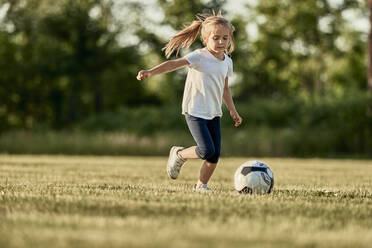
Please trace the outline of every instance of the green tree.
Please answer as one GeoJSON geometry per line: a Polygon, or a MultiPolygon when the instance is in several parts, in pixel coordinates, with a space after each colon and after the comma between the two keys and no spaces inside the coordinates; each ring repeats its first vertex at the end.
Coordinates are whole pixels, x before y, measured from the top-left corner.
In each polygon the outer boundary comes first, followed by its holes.
{"type": "Polygon", "coordinates": [[[0,68],[0,92],[2,100],[0,104],[0,120],[10,126],[20,127],[31,126],[35,122],[45,123],[56,127],[60,127],[85,117],[99,113],[103,111],[114,110],[124,105],[131,105],[158,101],[154,97],[147,95],[141,84],[137,83],[135,78],[138,67],[138,50],[136,46],[120,46],[117,40],[118,34],[126,32],[120,23],[116,22],[112,13],[113,1],[88,0],[84,1],[63,0],[53,1],[34,0],[30,1],[2,1],[0,5],[8,8],[7,12],[2,24],[3,28],[0,35],[1,46],[7,48],[0,50],[3,61],[0,68]]]}
{"type": "Polygon", "coordinates": [[[239,56],[240,61],[237,61],[236,71],[240,72],[241,80],[237,86],[240,99],[247,99],[254,95],[263,95],[267,96],[296,94],[298,91],[323,93],[331,91],[339,86],[343,89],[348,87],[361,88],[365,87],[363,83],[366,79],[363,72],[366,68],[364,60],[365,56],[363,34],[347,28],[347,22],[341,13],[351,9],[362,8],[357,1],[345,1],[337,6],[331,6],[328,1],[322,0],[306,2],[300,1],[281,0],[277,1],[261,0],[255,5],[248,5],[246,15],[250,18],[243,19],[242,23],[253,23],[257,25],[258,35],[255,39],[248,41],[246,56],[239,56]]]}
{"type": "Polygon", "coordinates": [[[369,19],[370,27],[368,41],[368,74],[367,72],[368,79],[367,86],[369,91],[372,92],[372,0],[370,0],[368,1],[369,13],[369,19]]]}

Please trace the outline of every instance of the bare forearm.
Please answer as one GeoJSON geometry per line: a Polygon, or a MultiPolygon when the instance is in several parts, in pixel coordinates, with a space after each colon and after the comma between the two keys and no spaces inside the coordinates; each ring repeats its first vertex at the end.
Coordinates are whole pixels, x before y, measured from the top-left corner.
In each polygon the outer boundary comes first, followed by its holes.
{"type": "Polygon", "coordinates": [[[141,80],[145,78],[147,78],[153,75],[165,73],[170,72],[183,67],[189,65],[189,63],[185,58],[181,58],[179,59],[166,61],[155,67],[149,70],[143,70],[139,71],[137,76],[137,80],[141,80]]]}
{"type": "Polygon", "coordinates": [[[151,75],[155,75],[165,73],[170,72],[185,66],[186,65],[183,61],[179,60],[170,60],[160,64],[149,70],[149,72],[151,75]]]}
{"type": "Polygon", "coordinates": [[[229,110],[232,118],[235,122],[235,127],[237,127],[241,125],[242,121],[242,119],[236,110],[232,97],[230,89],[228,85],[228,77],[226,77],[225,82],[224,90],[223,95],[223,101],[229,110]]]}
{"type": "Polygon", "coordinates": [[[227,108],[231,111],[236,111],[236,110],[232,97],[231,92],[229,88],[225,88],[224,90],[223,97],[223,101],[227,108]]]}

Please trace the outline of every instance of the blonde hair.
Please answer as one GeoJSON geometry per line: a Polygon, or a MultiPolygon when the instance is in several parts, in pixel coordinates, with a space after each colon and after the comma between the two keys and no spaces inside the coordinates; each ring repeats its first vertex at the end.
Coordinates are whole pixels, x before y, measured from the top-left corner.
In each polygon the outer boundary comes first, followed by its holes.
{"type": "Polygon", "coordinates": [[[222,25],[229,29],[229,43],[226,52],[229,56],[234,50],[235,44],[234,42],[233,33],[235,30],[234,26],[227,20],[222,16],[220,10],[216,16],[214,11],[210,14],[197,14],[196,16],[197,20],[195,20],[189,25],[172,37],[162,50],[165,50],[165,54],[168,59],[176,49],[176,55],[177,57],[181,48],[188,48],[192,45],[201,29],[201,40],[205,46],[205,40],[207,39],[210,32],[208,32],[211,25],[222,25]]]}

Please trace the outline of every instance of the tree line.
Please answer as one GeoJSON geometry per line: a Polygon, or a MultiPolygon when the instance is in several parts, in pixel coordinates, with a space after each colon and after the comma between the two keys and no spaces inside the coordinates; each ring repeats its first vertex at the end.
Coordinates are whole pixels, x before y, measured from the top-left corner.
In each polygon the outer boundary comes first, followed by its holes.
{"type": "MultiPolygon", "coordinates": [[[[83,119],[105,112],[117,111],[124,107],[171,104],[181,100],[185,71],[179,71],[152,78],[140,84],[135,77],[139,69],[153,66],[165,59],[161,50],[168,38],[148,27],[149,18],[144,15],[145,4],[139,1],[87,0],[0,0],[0,9],[0,52],[0,131],[12,128],[29,128],[37,124],[55,128],[63,128],[83,119]],[[117,19],[115,12],[128,13],[127,18],[117,19]],[[126,37],[134,37],[136,44],[120,41],[126,37]]],[[[345,17],[345,13],[356,13],[367,19],[369,2],[345,0],[333,5],[328,0],[306,1],[281,0],[275,1],[263,0],[244,6],[246,14],[225,13],[226,0],[203,1],[199,0],[157,0],[165,17],[157,26],[165,26],[178,30],[193,20],[196,13],[221,9],[222,13],[230,16],[235,28],[236,49],[232,55],[236,77],[232,89],[236,100],[248,102],[256,98],[288,98],[301,95],[323,95],[341,97],[352,91],[367,91],[368,34],[355,28],[345,17]],[[248,25],[258,30],[255,35],[251,35],[248,25]]],[[[198,40],[191,49],[203,46],[198,40]]]]}

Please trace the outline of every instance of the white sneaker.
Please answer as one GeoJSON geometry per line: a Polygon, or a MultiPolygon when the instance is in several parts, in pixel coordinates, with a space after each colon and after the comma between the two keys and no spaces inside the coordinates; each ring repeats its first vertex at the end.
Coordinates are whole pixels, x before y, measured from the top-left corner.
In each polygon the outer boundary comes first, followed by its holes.
{"type": "Polygon", "coordinates": [[[167,172],[171,179],[177,179],[178,176],[180,172],[182,166],[187,160],[180,157],[177,153],[179,150],[183,149],[183,147],[173,146],[170,151],[170,152],[167,165],[167,172]]]}
{"type": "Polygon", "coordinates": [[[201,186],[197,187],[197,186],[195,183],[193,190],[197,192],[208,193],[213,191],[207,186],[207,184],[202,184],[201,186]]]}

